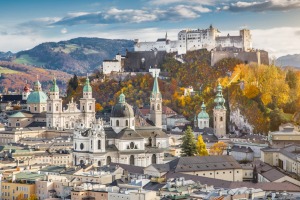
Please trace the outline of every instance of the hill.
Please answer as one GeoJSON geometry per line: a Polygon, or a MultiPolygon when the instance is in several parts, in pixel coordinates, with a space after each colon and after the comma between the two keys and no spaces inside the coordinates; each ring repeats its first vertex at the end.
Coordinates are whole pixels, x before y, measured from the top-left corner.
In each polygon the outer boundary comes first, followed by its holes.
{"type": "Polygon", "coordinates": [[[295,67],[300,68],[300,54],[296,54],[292,55],[288,55],[280,57],[276,59],[275,64],[278,66],[284,67],[288,66],[291,67],[295,67]]]}
{"type": "Polygon", "coordinates": [[[3,60],[8,61],[12,59],[14,55],[13,53],[9,51],[7,52],[1,52],[0,50],[0,60],[3,60]]]}
{"type": "Polygon", "coordinates": [[[0,91],[5,91],[8,89],[18,91],[22,90],[24,87],[26,82],[32,86],[34,81],[36,81],[38,75],[39,79],[43,86],[43,89],[49,88],[53,77],[56,77],[58,81],[58,85],[59,85],[64,88],[65,88],[68,81],[71,77],[71,75],[67,73],[56,70],[48,70],[30,66],[28,66],[11,62],[5,61],[0,61],[0,75],[1,73],[0,82],[0,91]]]}
{"type": "Polygon", "coordinates": [[[118,53],[125,54],[126,50],[132,51],[133,49],[134,42],[130,40],[126,40],[118,39],[114,40],[110,39],[94,38],[87,38],[81,37],[66,41],[56,42],[58,43],[52,42],[43,43],[29,50],[18,52],[12,60],[14,63],[26,65],[31,65],[40,68],[55,70],[60,70],[72,74],[83,75],[88,72],[92,72],[99,67],[102,63],[103,59],[112,59],[118,53]]]}

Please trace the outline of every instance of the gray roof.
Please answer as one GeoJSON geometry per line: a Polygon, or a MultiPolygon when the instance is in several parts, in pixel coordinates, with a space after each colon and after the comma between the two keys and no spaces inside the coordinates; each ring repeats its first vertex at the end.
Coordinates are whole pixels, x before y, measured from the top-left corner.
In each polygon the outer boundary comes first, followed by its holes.
{"type": "Polygon", "coordinates": [[[144,139],[139,133],[134,130],[129,128],[126,128],[122,130],[118,133],[117,138],[123,140],[129,140],[144,139]]]}
{"type": "Polygon", "coordinates": [[[143,174],[143,171],[144,167],[142,167],[131,165],[116,163],[112,163],[109,165],[113,166],[117,166],[117,165],[123,169],[129,172],[129,173],[136,174],[143,174]]]}
{"type": "Polygon", "coordinates": [[[239,152],[246,153],[253,153],[253,150],[249,147],[244,146],[240,146],[234,145],[233,147],[232,145],[231,151],[239,152]]]}

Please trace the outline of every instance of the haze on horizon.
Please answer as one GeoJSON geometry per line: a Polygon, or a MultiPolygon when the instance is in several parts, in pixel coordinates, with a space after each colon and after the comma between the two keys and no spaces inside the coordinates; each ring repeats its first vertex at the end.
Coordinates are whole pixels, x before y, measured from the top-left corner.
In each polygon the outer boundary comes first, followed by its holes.
{"type": "Polygon", "coordinates": [[[1,9],[0,16],[0,51],[11,51],[15,52],[31,48],[43,42],[58,41],[79,37],[96,37],[116,39],[139,39],[143,41],[151,41],[164,36],[167,31],[169,38],[175,40],[180,29],[205,29],[211,24],[220,30],[222,35],[237,35],[240,28],[247,28],[251,30],[253,41],[253,47],[269,51],[270,55],[278,57],[283,55],[300,53],[300,26],[297,21],[300,17],[300,0],[258,0],[254,1],[244,0],[188,0],[153,0],[149,1],[143,0],[54,0],[49,1],[31,0],[14,0],[10,1],[2,1],[0,5],[1,9]]]}

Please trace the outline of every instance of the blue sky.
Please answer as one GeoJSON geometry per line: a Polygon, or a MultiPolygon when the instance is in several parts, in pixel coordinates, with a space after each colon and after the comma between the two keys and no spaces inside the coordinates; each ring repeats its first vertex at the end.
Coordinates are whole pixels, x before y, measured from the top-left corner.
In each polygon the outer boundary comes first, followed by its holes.
{"type": "Polygon", "coordinates": [[[225,35],[237,35],[240,28],[249,28],[252,33],[254,48],[258,48],[268,50],[272,56],[300,53],[300,0],[257,0],[253,1],[245,0],[128,0],[11,0],[0,0],[0,51],[6,51],[10,50],[14,52],[31,48],[42,42],[65,40],[76,37],[95,37],[129,39],[137,38],[143,41],[149,41],[164,36],[167,31],[170,38],[175,40],[179,30],[188,29],[206,28],[211,24],[216,27],[225,35]]]}

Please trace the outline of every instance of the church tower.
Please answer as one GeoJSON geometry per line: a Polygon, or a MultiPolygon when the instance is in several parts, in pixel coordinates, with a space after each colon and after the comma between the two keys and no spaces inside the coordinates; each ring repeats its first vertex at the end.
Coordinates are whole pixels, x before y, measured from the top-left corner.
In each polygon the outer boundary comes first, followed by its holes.
{"type": "Polygon", "coordinates": [[[80,99],[80,111],[82,112],[83,116],[82,120],[86,126],[87,127],[91,127],[93,121],[95,117],[95,100],[92,96],[92,88],[89,81],[89,79],[87,76],[85,84],[83,88],[83,98],[80,99]]]}
{"type": "Polygon", "coordinates": [[[214,101],[216,105],[215,106],[213,110],[214,120],[214,133],[217,137],[221,137],[226,135],[226,109],[224,105],[225,101],[225,100],[223,97],[222,91],[222,87],[220,83],[219,83],[217,87],[217,93],[216,97],[214,101]]]}
{"type": "Polygon", "coordinates": [[[59,98],[59,87],[58,87],[56,82],[56,78],[54,78],[53,81],[53,83],[50,89],[49,95],[49,99],[47,101],[47,127],[50,128],[62,127],[64,126],[62,120],[61,115],[60,117],[62,110],[62,99],[59,98]]]}
{"type": "Polygon", "coordinates": [[[30,89],[27,83],[26,84],[23,90],[22,95],[22,100],[25,100],[26,101],[30,93],[30,89]]]}
{"type": "Polygon", "coordinates": [[[157,77],[155,73],[153,88],[150,98],[150,120],[154,123],[156,127],[162,128],[162,96],[160,92],[157,77]]]}
{"type": "Polygon", "coordinates": [[[201,112],[198,114],[197,119],[197,127],[198,125],[199,129],[203,129],[207,127],[209,127],[209,116],[207,112],[206,111],[206,104],[205,106],[204,101],[201,106],[201,112]]]}

